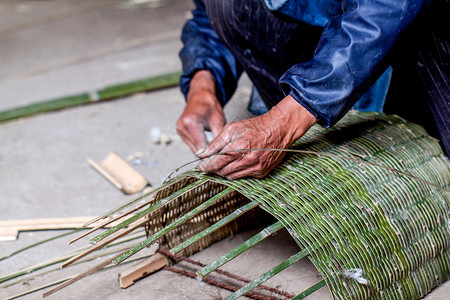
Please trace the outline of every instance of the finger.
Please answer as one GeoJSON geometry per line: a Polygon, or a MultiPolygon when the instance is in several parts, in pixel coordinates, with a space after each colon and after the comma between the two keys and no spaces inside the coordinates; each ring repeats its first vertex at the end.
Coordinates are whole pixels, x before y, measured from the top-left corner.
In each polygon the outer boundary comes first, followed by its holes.
{"type": "Polygon", "coordinates": [[[209,126],[214,138],[218,136],[221,131],[222,131],[224,127],[226,122],[224,118],[223,117],[221,118],[214,118],[210,120],[210,122],[209,126]]]}
{"type": "Polygon", "coordinates": [[[227,177],[230,174],[253,167],[259,163],[259,157],[260,157],[259,153],[253,152],[240,152],[235,154],[235,156],[237,156],[235,160],[226,165],[222,166],[222,168],[215,171],[217,174],[223,177],[227,177]]]}
{"type": "Polygon", "coordinates": [[[223,131],[211,141],[206,148],[202,149],[200,149],[204,151],[200,151],[195,154],[200,158],[204,158],[218,153],[231,142],[231,134],[223,131]]]}
{"type": "Polygon", "coordinates": [[[201,171],[208,172],[213,172],[217,173],[217,171],[222,169],[225,166],[236,160],[236,159],[235,155],[229,154],[223,154],[225,155],[220,155],[214,156],[204,160],[200,163],[198,167],[201,171]]]}
{"type": "Polygon", "coordinates": [[[177,133],[188,146],[194,154],[197,150],[196,145],[195,145],[192,138],[184,131],[177,130],[177,133]]]}
{"type": "Polygon", "coordinates": [[[192,124],[189,126],[185,126],[178,128],[177,127],[177,132],[194,153],[198,151],[200,149],[206,147],[207,143],[206,135],[205,135],[203,126],[199,124],[192,124]]]}
{"type": "MultiPolygon", "coordinates": [[[[271,162],[266,164],[262,164],[257,161],[253,161],[255,163],[246,168],[236,168],[234,171],[222,176],[226,177],[229,180],[240,179],[238,178],[248,177],[263,178],[279,164],[283,159],[286,153],[277,153],[275,159],[271,162]]],[[[260,157],[265,161],[271,161],[272,159],[260,157]]]]}
{"type": "Polygon", "coordinates": [[[248,177],[253,177],[260,178],[266,176],[269,171],[262,173],[257,164],[253,166],[241,170],[237,170],[225,176],[224,177],[229,180],[233,180],[248,177]]]}

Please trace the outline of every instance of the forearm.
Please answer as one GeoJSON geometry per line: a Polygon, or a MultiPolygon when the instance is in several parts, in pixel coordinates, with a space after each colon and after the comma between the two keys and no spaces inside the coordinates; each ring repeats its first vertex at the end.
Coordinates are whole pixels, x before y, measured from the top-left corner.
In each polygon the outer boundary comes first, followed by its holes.
{"type": "Polygon", "coordinates": [[[207,70],[214,76],[216,88],[216,95],[223,106],[226,103],[235,91],[237,85],[237,81],[242,71],[240,65],[232,54],[221,41],[213,29],[209,21],[204,5],[202,1],[195,0],[196,8],[193,12],[193,18],[187,21],[183,28],[181,39],[184,45],[179,54],[183,67],[183,74],[180,80],[180,89],[186,98],[190,87],[193,76],[200,70],[207,70]]]}
{"type": "Polygon", "coordinates": [[[216,85],[214,77],[209,70],[200,70],[195,73],[191,80],[189,89],[187,95],[187,100],[192,99],[195,94],[201,91],[209,92],[210,93],[214,95],[216,94],[216,85]]]}
{"type": "Polygon", "coordinates": [[[334,125],[354,104],[359,98],[377,79],[387,67],[387,56],[402,32],[406,29],[421,9],[423,1],[415,0],[382,0],[378,1],[364,0],[348,0],[343,2],[343,14],[332,18],[325,28],[315,53],[314,58],[310,61],[293,66],[281,77],[280,82],[285,92],[293,97],[319,119],[319,123],[328,127],[334,125]]]}

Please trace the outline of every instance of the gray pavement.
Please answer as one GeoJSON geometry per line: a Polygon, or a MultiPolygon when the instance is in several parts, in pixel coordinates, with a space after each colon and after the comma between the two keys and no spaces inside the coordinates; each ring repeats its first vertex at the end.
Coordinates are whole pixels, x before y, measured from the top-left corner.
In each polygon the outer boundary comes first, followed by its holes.
{"type": "MultiPolygon", "coordinates": [[[[173,88],[31,117],[0,125],[0,220],[98,215],[130,199],[117,190],[85,163],[86,156],[99,161],[113,150],[126,159],[156,187],[177,167],[195,158],[175,134],[175,121],[183,109],[183,99],[177,88],[173,88]],[[149,133],[153,127],[158,127],[172,138],[172,143],[166,146],[154,144],[149,133]]],[[[121,1],[117,0],[52,0],[46,1],[2,0],[0,6],[0,110],[57,97],[98,89],[107,85],[123,82],[181,69],[177,54],[181,46],[178,35],[192,5],[188,0],[121,1]]],[[[140,281],[126,290],[120,289],[117,278],[119,271],[128,268],[129,264],[99,272],[49,297],[56,299],[222,299],[229,292],[168,271],[161,271],[140,281]]],[[[285,231],[260,244],[222,268],[251,280],[298,251],[298,247],[285,231]]],[[[68,247],[69,236],[42,245],[0,262],[0,276],[8,274],[28,265],[39,263],[88,244],[86,238],[68,247]]],[[[320,279],[318,272],[305,258],[266,284],[293,293],[300,292],[320,279]]],[[[2,299],[85,270],[101,258],[91,262],[37,276],[26,276],[27,280],[6,288],[0,288],[0,298],[2,299]]],[[[194,255],[194,259],[207,263],[230,250],[256,231],[249,231],[230,237],[194,255]]],[[[250,82],[245,77],[241,80],[239,90],[226,110],[227,120],[232,121],[246,118],[245,108],[250,92],[250,82]]],[[[18,241],[0,243],[0,257],[35,242],[62,233],[59,231],[21,232],[18,241]]],[[[446,299],[450,288],[449,283],[433,291],[428,299],[446,299]]],[[[331,299],[328,289],[324,287],[309,299],[331,299]]],[[[27,299],[41,299],[41,291],[22,298],[27,299]]],[[[33,274],[38,274],[59,266],[56,265],[33,274]]]]}

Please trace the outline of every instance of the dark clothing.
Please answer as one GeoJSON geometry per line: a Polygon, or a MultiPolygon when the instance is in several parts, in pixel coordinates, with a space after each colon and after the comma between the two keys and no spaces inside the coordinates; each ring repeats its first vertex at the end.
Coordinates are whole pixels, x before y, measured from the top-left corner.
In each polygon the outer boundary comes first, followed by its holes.
{"type": "MultiPolygon", "coordinates": [[[[254,0],[206,0],[206,4],[195,0],[197,8],[193,12],[194,18],[186,23],[182,37],[185,46],[180,53],[183,63],[183,75],[180,82],[182,91],[186,94],[189,88],[190,79],[197,70],[206,69],[212,72],[216,80],[218,97],[224,105],[232,95],[241,72],[245,70],[269,108],[277,104],[288,93],[317,118],[320,124],[328,127],[334,125],[380,77],[389,65],[391,51],[399,37],[416,17],[424,6],[423,1],[415,0],[382,0],[378,1],[362,0],[344,0],[316,18],[308,19],[307,13],[302,13],[302,5],[309,1],[303,0],[260,1],[254,0]],[[271,7],[269,2],[282,2],[287,4],[271,7]],[[328,23],[324,24],[325,18],[330,18],[328,23]],[[272,11],[268,7],[277,9],[272,11]]],[[[313,11],[322,3],[336,3],[340,1],[324,0],[315,2],[313,11]]]]}

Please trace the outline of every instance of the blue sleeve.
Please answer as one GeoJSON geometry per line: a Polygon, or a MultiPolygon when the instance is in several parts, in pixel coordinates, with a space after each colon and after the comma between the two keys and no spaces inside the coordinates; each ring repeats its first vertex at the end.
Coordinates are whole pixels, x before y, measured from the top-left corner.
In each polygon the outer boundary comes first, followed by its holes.
{"type": "Polygon", "coordinates": [[[386,58],[399,36],[416,17],[423,5],[423,1],[419,0],[342,0],[342,14],[332,17],[325,27],[312,60],[295,65],[286,72],[280,79],[280,83],[285,93],[292,96],[319,120],[319,124],[329,127],[333,126],[356,102],[360,97],[379,77],[387,68],[386,58]]]}
{"type": "Polygon", "coordinates": [[[221,41],[213,29],[208,18],[203,1],[198,0],[194,0],[196,7],[192,12],[194,17],[187,21],[183,28],[181,39],[184,45],[179,54],[183,67],[183,74],[180,80],[180,89],[186,98],[189,89],[191,80],[196,71],[201,70],[209,70],[213,75],[216,82],[216,93],[219,100],[223,105],[230,99],[236,88],[239,77],[242,72],[242,69],[238,62],[232,54],[221,41]]]}

